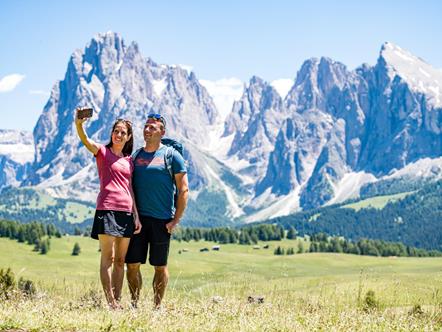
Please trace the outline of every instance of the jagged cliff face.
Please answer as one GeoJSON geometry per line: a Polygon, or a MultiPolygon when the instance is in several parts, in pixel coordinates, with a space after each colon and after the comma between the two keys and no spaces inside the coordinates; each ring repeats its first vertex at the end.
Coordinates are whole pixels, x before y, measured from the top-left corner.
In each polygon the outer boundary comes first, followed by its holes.
{"type": "Polygon", "coordinates": [[[442,154],[440,136],[441,132],[442,92],[442,73],[411,54],[389,43],[383,45],[377,65],[370,70],[361,70],[361,74],[366,81],[369,88],[370,106],[367,111],[368,115],[365,128],[364,147],[358,167],[380,175],[387,173],[392,169],[398,169],[423,157],[438,157],[442,154]]]}
{"type": "Polygon", "coordinates": [[[247,172],[249,176],[259,177],[267,166],[269,153],[275,149],[275,145],[277,134],[285,118],[285,110],[281,97],[272,86],[261,79],[257,77],[253,77],[240,100],[234,103],[232,112],[226,120],[225,125],[224,136],[233,135],[233,140],[228,152],[228,157],[235,156],[241,160],[246,160],[248,163],[247,172]]]}
{"type": "MultiPolygon", "coordinates": [[[[88,199],[95,198],[98,186],[94,160],[78,140],[74,125],[74,111],[77,106],[93,105],[95,112],[93,118],[87,122],[87,133],[95,141],[108,143],[111,125],[118,117],[133,121],[137,147],[142,145],[142,129],[147,113],[159,112],[166,117],[168,135],[183,141],[189,163],[189,176],[194,206],[226,205],[225,216],[254,220],[288,213],[300,208],[311,208],[352,197],[365,182],[394,175],[396,171],[425,158],[438,158],[441,154],[442,73],[408,52],[390,43],[383,44],[376,66],[363,65],[352,72],[343,64],[324,57],[305,61],[295,78],[293,86],[284,98],[267,82],[256,76],[250,79],[241,98],[234,103],[230,114],[222,124],[218,123],[218,113],[212,99],[194,74],[176,66],[159,65],[141,55],[136,42],[127,46],[117,33],[98,34],[83,50],[75,51],[69,61],[65,78],[56,84],[34,130],[35,158],[32,164],[20,168],[3,157],[3,169],[18,169],[1,179],[0,185],[21,184],[41,187],[53,194],[88,199]],[[216,193],[221,201],[206,201],[210,192],[216,193]],[[213,135],[217,129],[221,135],[213,135]]],[[[431,169],[442,169],[433,165],[431,169]]]]}
{"type": "MultiPolygon", "coordinates": [[[[91,156],[81,145],[75,132],[74,121],[75,108],[81,105],[92,105],[95,111],[93,118],[87,124],[86,132],[94,141],[105,143],[109,142],[111,126],[117,118],[130,119],[134,124],[136,146],[142,145],[142,130],[147,114],[153,112],[164,114],[167,121],[167,134],[180,139],[186,139],[197,145],[204,145],[208,134],[207,129],[214,121],[217,115],[217,111],[205,89],[201,86],[193,73],[189,74],[182,67],[158,65],[151,60],[143,58],[136,43],[127,46],[118,34],[111,33],[96,36],[83,50],[76,50],[71,57],[65,78],[54,86],[49,100],[34,129],[36,152],[33,170],[25,184],[54,187],[53,184],[69,181],[92,163],[91,156]]],[[[72,195],[82,186],[78,183],[90,181],[94,187],[97,183],[94,167],[91,174],[84,174],[74,181],[79,187],[75,189],[67,184],[59,188],[59,194],[72,195]]],[[[191,171],[198,173],[192,167],[191,171]]]]}
{"type": "Polygon", "coordinates": [[[299,203],[302,208],[318,207],[334,199],[340,182],[346,174],[353,172],[365,172],[381,177],[425,157],[435,158],[441,155],[440,121],[442,80],[441,71],[435,69],[410,53],[390,43],[385,43],[382,47],[378,62],[374,67],[364,65],[354,71],[350,71],[342,64],[327,58],[306,60],[298,73],[294,85],[282,103],[276,103],[272,117],[277,124],[272,131],[261,131],[251,119],[266,109],[258,104],[265,96],[265,82],[256,78],[251,79],[248,89],[241,100],[235,104],[229,119],[243,124],[236,127],[231,122],[227,121],[225,133],[235,133],[235,140],[229,153],[238,153],[239,159],[245,159],[253,164],[254,156],[261,156],[260,165],[265,165],[265,170],[257,167],[255,192],[256,196],[270,193],[279,196],[287,195],[295,190],[299,190],[299,202],[292,201],[293,206],[299,203]],[[252,141],[269,142],[270,150],[251,144],[252,141]]]}

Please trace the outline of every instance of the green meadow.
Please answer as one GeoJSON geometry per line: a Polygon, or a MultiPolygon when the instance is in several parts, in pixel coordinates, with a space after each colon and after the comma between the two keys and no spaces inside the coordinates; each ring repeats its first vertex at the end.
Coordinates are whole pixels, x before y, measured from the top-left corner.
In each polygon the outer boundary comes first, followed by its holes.
{"type": "Polygon", "coordinates": [[[342,208],[350,208],[359,211],[360,209],[372,207],[371,208],[381,209],[385,207],[388,203],[397,201],[402,199],[408,195],[412,194],[414,192],[405,192],[391,195],[387,195],[377,196],[361,200],[354,203],[343,205],[342,208]]]}
{"type": "Polygon", "coordinates": [[[153,269],[148,265],[143,267],[144,286],[139,307],[135,310],[130,307],[126,282],[122,302],[124,310],[111,311],[105,306],[98,275],[99,260],[98,241],[83,237],[51,238],[51,248],[46,256],[32,251],[32,247],[9,239],[0,238],[0,268],[11,268],[17,279],[21,277],[32,280],[36,284],[37,294],[29,299],[18,292],[8,300],[2,300],[0,306],[0,330],[47,331],[229,331],[259,331],[366,330],[370,331],[389,330],[429,330],[442,330],[442,258],[420,258],[374,257],[327,253],[307,253],[288,256],[275,256],[273,252],[276,246],[298,248],[297,240],[286,240],[279,242],[269,242],[270,249],[257,248],[236,244],[220,245],[220,251],[211,250],[215,243],[203,242],[172,242],[169,261],[170,279],[162,311],[152,310],[150,287],[153,269]],[[81,251],[80,256],[70,256],[75,242],[80,243],[81,251]],[[248,300],[249,296],[264,298],[263,304],[248,300]],[[365,297],[369,291],[375,292],[371,300],[365,297]],[[208,248],[209,252],[200,252],[200,248],[208,248]]]}

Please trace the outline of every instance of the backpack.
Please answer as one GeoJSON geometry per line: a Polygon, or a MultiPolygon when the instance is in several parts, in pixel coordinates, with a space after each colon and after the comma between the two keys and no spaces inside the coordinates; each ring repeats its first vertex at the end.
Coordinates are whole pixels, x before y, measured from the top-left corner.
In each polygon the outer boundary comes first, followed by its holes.
{"type": "MultiPolygon", "coordinates": [[[[163,137],[161,140],[161,143],[166,146],[166,151],[164,155],[164,160],[165,166],[171,176],[174,187],[174,206],[175,208],[178,198],[178,191],[176,186],[175,179],[172,167],[173,157],[173,151],[176,150],[184,159],[184,152],[183,145],[179,142],[172,138],[163,137]]],[[[132,155],[132,159],[134,162],[140,151],[144,148],[142,147],[135,151],[132,155]]]]}

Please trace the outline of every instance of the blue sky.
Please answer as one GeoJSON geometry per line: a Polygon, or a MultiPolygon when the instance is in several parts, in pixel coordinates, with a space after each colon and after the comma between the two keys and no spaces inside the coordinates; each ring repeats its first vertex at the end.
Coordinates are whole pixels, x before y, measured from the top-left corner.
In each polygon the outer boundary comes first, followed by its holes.
{"type": "Polygon", "coordinates": [[[70,55],[77,48],[83,48],[97,32],[114,31],[120,33],[127,43],[136,41],[144,55],[159,63],[190,65],[199,79],[216,80],[235,77],[247,82],[254,74],[268,81],[284,78],[294,78],[303,61],[311,57],[327,56],[343,63],[352,69],[363,63],[375,64],[382,42],[390,41],[420,57],[437,68],[442,68],[442,1],[401,1],[397,0],[345,1],[240,1],[166,1],[48,1],[0,0],[0,100],[2,120],[1,128],[32,130],[48,98],[49,92],[56,81],[63,79],[70,55]]]}

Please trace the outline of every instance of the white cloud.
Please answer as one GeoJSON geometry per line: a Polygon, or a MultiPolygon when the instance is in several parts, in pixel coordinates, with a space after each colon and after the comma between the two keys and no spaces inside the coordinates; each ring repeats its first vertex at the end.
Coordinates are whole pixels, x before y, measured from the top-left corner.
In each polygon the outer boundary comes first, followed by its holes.
{"type": "Polygon", "coordinates": [[[209,94],[212,98],[222,118],[224,120],[231,111],[234,101],[239,100],[243,93],[244,87],[244,83],[237,78],[225,78],[216,81],[200,80],[200,82],[207,90],[209,94]]]}
{"type": "Polygon", "coordinates": [[[8,92],[13,91],[16,87],[25,77],[25,75],[17,74],[12,74],[4,77],[0,80],[0,93],[8,92]]]}
{"type": "Polygon", "coordinates": [[[290,79],[279,79],[271,82],[271,86],[279,93],[282,98],[285,98],[288,93],[294,84],[294,80],[290,79]]]}
{"type": "Polygon", "coordinates": [[[49,92],[41,90],[29,90],[29,93],[33,95],[38,95],[49,96],[50,94],[49,92]]]}

